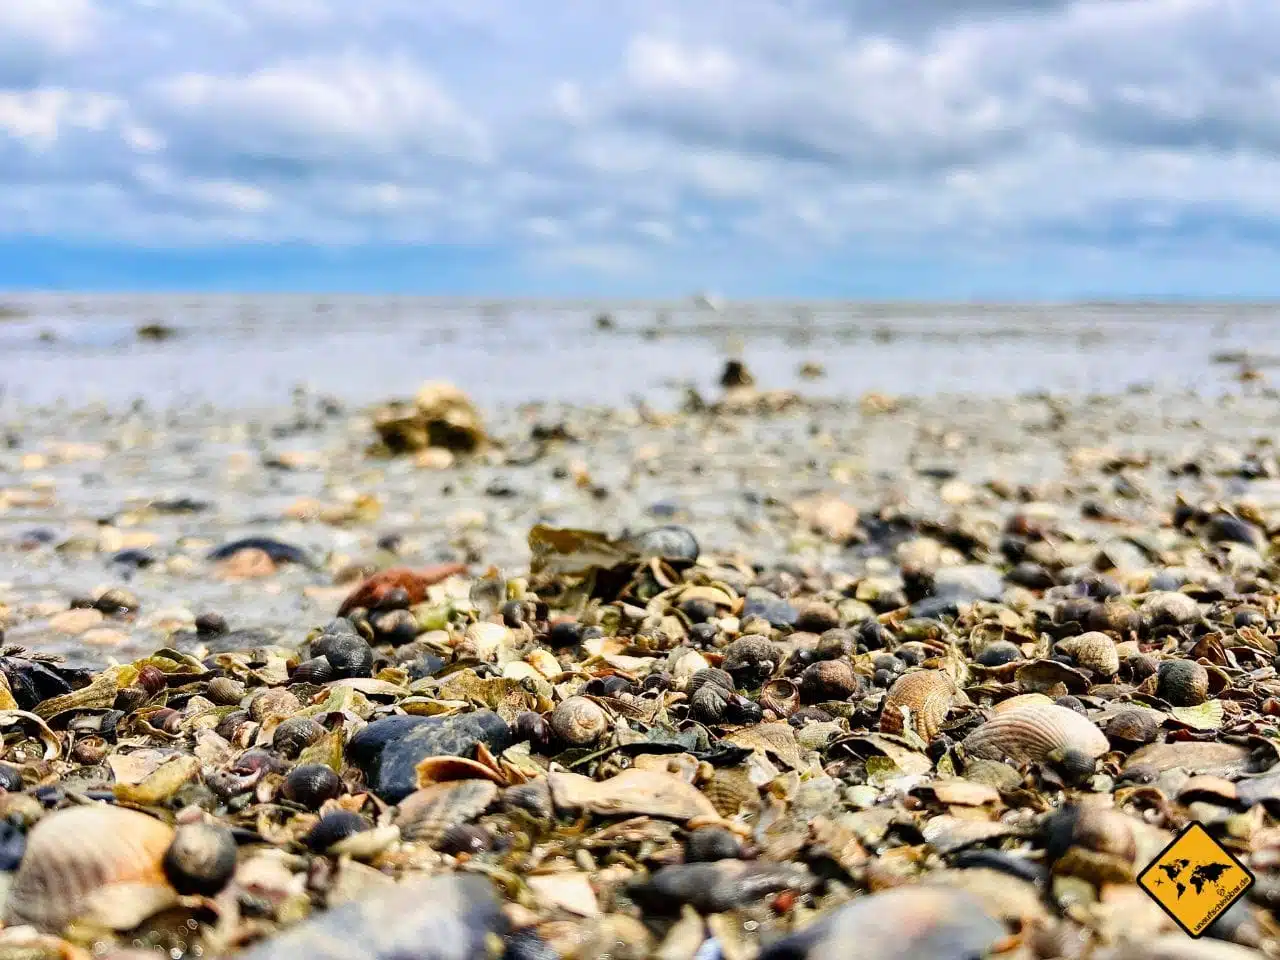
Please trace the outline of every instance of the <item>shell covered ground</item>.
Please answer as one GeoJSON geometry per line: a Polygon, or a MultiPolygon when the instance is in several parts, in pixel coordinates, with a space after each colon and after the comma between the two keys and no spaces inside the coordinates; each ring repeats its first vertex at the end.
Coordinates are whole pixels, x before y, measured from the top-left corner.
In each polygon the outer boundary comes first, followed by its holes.
{"type": "Polygon", "coordinates": [[[7,413],[0,459],[0,783],[1,957],[88,957],[614,958],[1215,958],[1280,957],[1280,765],[1276,533],[1280,533],[1280,462],[1271,441],[1279,398],[1255,383],[1213,397],[1138,391],[1110,397],[863,397],[849,402],[753,388],[745,371],[727,371],[727,389],[687,397],[680,411],[529,404],[481,416],[462,393],[441,385],[370,410],[302,393],[291,408],[254,413],[30,408],[7,413]],[[1253,874],[1252,886],[1193,940],[1136,883],[1144,867],[1195,821],[1253,874]]]}

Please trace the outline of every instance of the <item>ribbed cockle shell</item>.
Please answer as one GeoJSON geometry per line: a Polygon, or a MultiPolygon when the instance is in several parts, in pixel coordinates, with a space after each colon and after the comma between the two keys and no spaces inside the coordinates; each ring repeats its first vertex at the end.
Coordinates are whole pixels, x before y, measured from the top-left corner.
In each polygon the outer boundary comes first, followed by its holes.
{"type": "Polygon", "coordinates": [[[893,684],[886,697],[880,719],[880,730],[885,733],[900,734],[904,727],[904,717],[908,717],[916,733],[927,742],[933,740],[938,734],[952,704],[954,689],[952,681],[944,672],[937,670],[925,670],[904,675],[893,684]]]}
{"type": "Polygon", "coordinates": [[[55,933],[82,914],[92,893],[119,884],[159,885],[166,883],[162,862],[175,833],[171,827],[140,812],[112,806],[98,805],[67,808],[48,815],[32,829],[24,857],[15,879],[5,910],[5,924],[28,924],[55,933]]]}
{"type": "Polygon", "coordinates": [[[1095,759],[1110,749],[1107,738],[1091,721],[1070,709],[1056,705],[1033,704],[997,715],[972,732],[962,743],[967,755],[987,759],[1035,763],[1042,763],[1056,752],[1076,752],[1095,759]]]}

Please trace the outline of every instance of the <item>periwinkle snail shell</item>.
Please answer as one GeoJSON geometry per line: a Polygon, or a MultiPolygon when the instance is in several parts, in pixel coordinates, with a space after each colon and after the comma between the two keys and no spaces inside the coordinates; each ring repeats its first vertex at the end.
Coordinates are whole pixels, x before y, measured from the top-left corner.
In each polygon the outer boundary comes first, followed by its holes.
{"type": "Polygon", "coordinates": [[[343,791],[343,782],[331,768],[322,764],[304,764],[293,769],[286,777],[282,786],[282,792],[286,798],[313,810],[318,809],[328,800],[338,797],[343,791]]]}
{"type": "Polygon", "coordinates": [[[198,823],[179,826],[162,862],[165,873],[173,887],[181,894],[211,896],[219,892],[230,879],[235,870],[237,861],[237,847],[234,837],[227,828],[215,824],[198,823]]]}
{"type": "Polygon", "coordinates": [[[812,664],[802,672],[799,687],[802,700],[808,704],[830,701],[842,701],[857,693],[861,686],[859,678],[848,661],[842,660],[823,660],[812,664]]]}
{"type": "Polygon", "coordinates": [[[1202,703],[1208,698],[1209,676],[1205,668],[1200,664],[1190,660],[1166,660],[1160,664],[1157,676],[1157,695],[1176,707],[1194,706],[1202,703]]]}
{"type": "Polygon", "coordinates": [[[327,814],[319,820],[303,838],[303,843],[310,849],[318,853],[323,853],[335,844],[356,834],[370,829],[371,825],[367,819],[355,813],[341,810],[337,810],[327,814]]]}
{"type": "Polygon", "coordinates": [[[291,759],[295,758],[306,748],[322,738],[326,732],[324,727],[316,721],[308,717],[290,717],[279,724],[275,729],[272,740],[272,746],[284,756],[291,759]]]}
{"type": "Polygon", "coordinates": [[[598,743],[609,729],[609,719],[603,708],[591,700],[580,696],[574,696],[563,701],[552,712],[549,723],[554,734],[564,743],[576,747],[586,747],[598,743]]]}

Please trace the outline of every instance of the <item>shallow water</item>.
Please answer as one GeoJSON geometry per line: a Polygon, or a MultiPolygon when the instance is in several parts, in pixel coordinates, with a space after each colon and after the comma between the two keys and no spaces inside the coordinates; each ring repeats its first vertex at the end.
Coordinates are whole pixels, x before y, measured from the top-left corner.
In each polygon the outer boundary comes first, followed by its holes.
{"type": "Polygon", "coordinates": [[[165,408],[209,401],[223,408],[247,408],[286,402],[291,388],[302,384],[347,402],[364,403],[411,392],[426,378],[454,379],[487,407],[533,400],[619,405],[640,394],[656,405],[676,399],[678,383],[711,387],[725,354],[741,353],[765,387],[795,387],[800,363],[820,360],[828,376],[808,389],[819,394],[853,396],[872,390],[901,394],[1115,393],[1141,383],[1162,390],[1220,391],[1236,368],[1214,358],[1248,351],[1263,363],[1280,354],[1280,307],[1264,305],[1129,305],[1007,306],[742,303],[715,310],[686,303],[467,301],[396,298],[27,295],[2,298],[0,387],[7,404],[81,403],[102,400],[116,407],[138,398],[165,408]],[[177,331],[165,342],[140,342],[134,331],[139,325],[160,322],[177,331]],[[604,312],[615,318],[615,329],[599,331],[594,319],[604,312]]]}

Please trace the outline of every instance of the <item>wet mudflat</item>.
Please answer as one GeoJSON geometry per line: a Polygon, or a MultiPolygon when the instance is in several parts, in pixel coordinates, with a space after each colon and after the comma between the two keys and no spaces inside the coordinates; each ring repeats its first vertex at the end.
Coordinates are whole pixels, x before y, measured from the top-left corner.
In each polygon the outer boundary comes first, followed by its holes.
{"type": "Polygon", "coordinates": [[[756,382],[717,363],[699,382],[648,402],[482,404],[439,384],[388,407],[319,389],[280,406],[6,406],[0,465],[0,733],[0,866],[6,890],[0,949],[19,956],[483,957],[1190,957],[1274,956],[1280,859],[1280,696],[1274,535],[1280,531],[1280,465],[1272,441],[1279,398],[1260,380],[1220,375],[1198,394],[1174,388],[1042,395],[855,393],[825,379],[756,382]],[[1194,819],[1253,871],[1257,883],[1197,941],[1187,938],[1135,882],[1146,864],[1194,819]]]}

